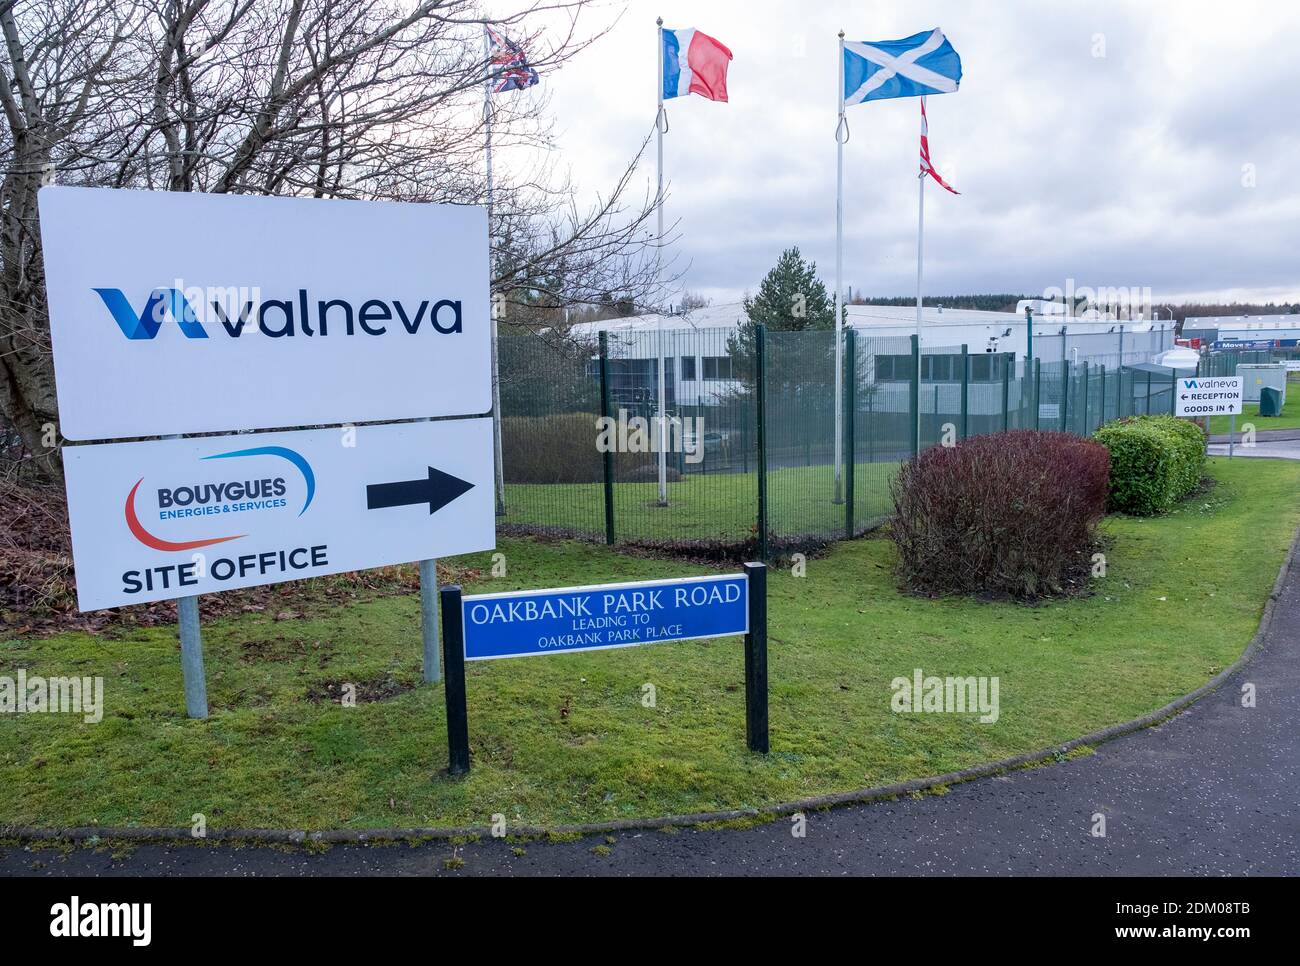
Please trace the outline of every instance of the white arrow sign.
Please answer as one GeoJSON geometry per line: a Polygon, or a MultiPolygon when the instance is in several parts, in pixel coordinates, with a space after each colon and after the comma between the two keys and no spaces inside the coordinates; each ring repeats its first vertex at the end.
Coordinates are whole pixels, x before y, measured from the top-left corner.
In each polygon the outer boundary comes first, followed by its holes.
{"type": "Polygon", "coordinates": [[[62,436],[76,441],[481,414],[491,410],[487,217],[480,207],[50,186],[39,191],[40,221],[62,436]]]}
{"type": "Polygon", "coordinates": [[[1178,379],[1175,403],[1175,415],[1181,417],[1199,417],[1238,414],[1242,413],[1242,400],[1244,387],[1243,378],[1239,376],[1225,377],[1191,377],[1178,379]]]}
{"type": "Polygon", "coordinates": [[[475,419],[67,447],[63,450],[79,607],[88,610],[213,592],[491,549],[495,546],[491,420],[475,419]]]}

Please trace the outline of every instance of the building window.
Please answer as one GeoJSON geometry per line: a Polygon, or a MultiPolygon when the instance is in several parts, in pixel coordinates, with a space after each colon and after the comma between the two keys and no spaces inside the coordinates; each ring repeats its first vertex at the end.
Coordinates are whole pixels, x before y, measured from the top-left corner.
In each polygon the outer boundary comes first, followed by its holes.
{"type": "Polygon", "coordinates": [[[934,382],[944,382],[959,381],[961,366],[960,361],[961,357],[956,355],[943,354],[941,355],[922,356],[922,367],[923,381],[934,382]]]}
{"type": "Polygon", "coordinates": [[[912,355],[879,355],[875,357],[876,373],[876,382],[901,382],[910,381],[912,368],[912,355]]]}
{"type": "Polygon", "coordinates": [[[703,380],[729,380],[733,378],[732,361],[731,356],[707,356],[702,358],[703,370],[703,380]]]}
{"type": "Polygon", "coordinates": [[[681,382],[696,381],[696,360],[694,356],[688,357],[681,357],[680,363],[681,367],[681,382]]]}

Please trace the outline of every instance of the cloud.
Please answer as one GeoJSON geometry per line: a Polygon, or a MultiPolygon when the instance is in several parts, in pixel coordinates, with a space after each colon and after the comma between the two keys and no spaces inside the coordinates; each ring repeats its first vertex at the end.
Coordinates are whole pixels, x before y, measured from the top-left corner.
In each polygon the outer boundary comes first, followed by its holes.
{"type": "MultiPolygon", "coordinates": [[[[1294,123],[1300,8],[1271,2],[1021,2],[817,3],[724,0],[708,3],[632,0],[610,34],[566,68],[544,79],[552,88],[559,156],[586,193],[605,190],[650,128],[655,114],[656,14],[670,26],[699,28],[733,49],[728,105],[691,97],[668,101],[670,131],[664,141],[669,221],[679,223],[678,262],[691,265],[684,285],[728,298],[754,288],[784,247],[797,244],[833,282],[835,226],[836,33],[842,25],[849,39],[891,39],[940,25],[964,59],[962,90],[928,100],[932,157],[962,196],[926,188],[926,292],[1038,291],[1073,278],[1082,286],[1152,286],[1156,300],[1219,293],[1300,300],[1300,138],[1294,123]]],[[[915,287],[918,106],[914,98],[849,107],[851,139],[845,150],[845,283],[875,295],[909,295],[915,287]]],[[[653,151],[639,174],[649,186],[655,177],[653,151]]]]}

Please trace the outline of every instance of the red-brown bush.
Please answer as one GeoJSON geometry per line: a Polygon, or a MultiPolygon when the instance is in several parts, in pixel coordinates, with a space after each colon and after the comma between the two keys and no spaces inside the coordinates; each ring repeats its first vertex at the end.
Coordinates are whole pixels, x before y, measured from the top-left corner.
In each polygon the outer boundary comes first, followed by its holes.
{"type": "Polygon", "coordinates": [[[924,593],[987,593],[1027,599],[1059,593],[1084,575],[1097,540],[1096,526],[1106,511],[1109,453],[1100,444],[1065,433],[1022,430],[974,437],[951,447],[933,447],[902,466],[891,486],[895,513],[890,532],[899,553],[899,575],[906,589],[924,593]]]}

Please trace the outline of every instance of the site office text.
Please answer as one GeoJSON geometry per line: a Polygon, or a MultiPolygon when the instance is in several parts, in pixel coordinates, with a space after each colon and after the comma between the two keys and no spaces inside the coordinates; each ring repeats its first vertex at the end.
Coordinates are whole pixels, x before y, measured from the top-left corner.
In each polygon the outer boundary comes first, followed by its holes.
{"type": "Polygon", "coordinates": [[[205,575],[220,583],[236,578],[242,579],[251,574],[262,576],[284,574],[311,575],[303,572],[328,567],[328,543],[306,547],[281,548],[229,556],[222,556],[208,563],[200,556],[181,563],[153,565],[125,571],[122,576],[123,593],[136,594],[162,589],[196,587],[205,575]]]}

